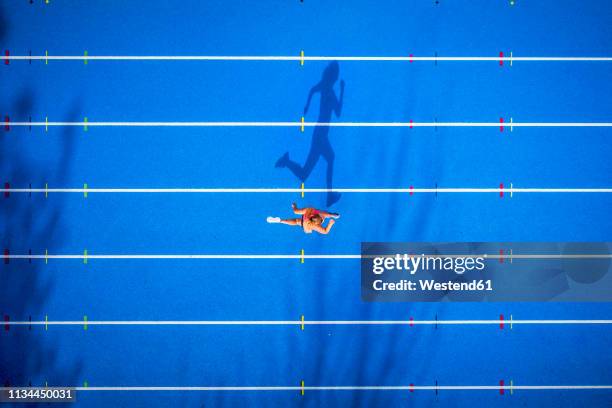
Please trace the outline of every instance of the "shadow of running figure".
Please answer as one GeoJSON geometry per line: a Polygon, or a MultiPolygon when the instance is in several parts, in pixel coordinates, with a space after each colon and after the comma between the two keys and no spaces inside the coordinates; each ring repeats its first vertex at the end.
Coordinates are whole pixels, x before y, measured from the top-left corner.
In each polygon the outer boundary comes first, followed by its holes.
{"type": "MultiPolygon", "coordinates": [[[[333,170],[335,155],[328,137],[330,127],[325,125],[318,125],[314,127],[310,150],[304,165],[302,166],[298,163],[290,159],[288,151],[276,163],[277,168],[287,168],[293,172],[297,178],[304,182],[308,179],[314,167],[322,156],[327,162],[326,180],[328,192],[327,195],[327,207],[331,206],[340,199],[340,194],[332,191],[333,170]]],[[[324,70],[320,82],[311,88],[304,110],[304,114],[308,113],[309,106],[312,98],[315,93],[320,93],[320,109],[317,123],[331,123],[332,113],[335,113],[338,118],[341,115],[345,84],[343,80],[340,81],[340,95],[338,99],[333,88],[339,77],[339,62],[333,61],[324,70]]]]}

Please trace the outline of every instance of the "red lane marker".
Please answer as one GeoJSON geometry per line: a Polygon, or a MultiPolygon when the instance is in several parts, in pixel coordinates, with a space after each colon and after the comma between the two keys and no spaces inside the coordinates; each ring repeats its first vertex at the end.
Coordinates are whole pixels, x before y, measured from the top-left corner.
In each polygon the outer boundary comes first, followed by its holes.
{"type": "Polygon", "coordinates": [[[499,382],[500,388],[499,393],[501,394],[499,395],[504,395],[504,380],[500,380],[499,382]]]}
{"type": "Polygon", "coordinates": [[[500,183],[500,198],[503,198],[504,190],[503,192],[504,187],[503,183],[500,183]]]}
{"type": "Polygon", "coordinates": [[[503,52],[500,52],[499,55],[500,59],[499,64],[501,66],[503,66],[503,59],[504,55],[503,52]]]}
{"type": "Polygon", "coordinates": [[[7,198],[10,196],[10,191],[8,191],[10,188],[10,184],[7,182],[5,182],[4,187],[5,189],[4,193],[4,197],[7,198]]]}
{"type": "Polygon", "coordinates": [[[5,116],[5,121],[4,119],[5,125],[5,131],[9,131],[10,129],[10,120],[9,116],[5,116]]]}
{"type": "Polygon", "coordinates": [[[4,250],[4,254],[3,258],[4,260],[4,264],[9,264],[9,250],[5,248],[4,250]]]}
{"type": "Polygon", "coordinates": [[[500,330],[503,330],[504,328],[504,315],[502,314],[500,314],[500,330]]]}
{"type": "Polygon", "coordinates": [[[410,191],[409,193],[412,197],[414,188],[412,185],[409,187],[410,191]]]}
{"type": "Polygon", "coordinates": [[[4,315],[4,320],[5,324],[4,325],[4,329],[5,331],[9,331],[10,327],[11,326],[7,323],[11,320],[10,319],[9,315],[4,315]]]}
{"type": "Polygon", "coordinates": [[[409,318],[410,324],[409,322],[410,327],[411,327],[415,326],[413,324],[414,319],[412,316],[409,318]]]}
{"type": "Polygon", "coordinates": [[[413,125],[413,120],[411,120],[409,121],[410,125],[410,129],[414,128],[413,127],[412,123],[413,125]]]}
{"type": "Polygon", "coordinates": [[[499,121],[500,123],[500,132],[503,132],[504,130],[504,119],[502,118],[501,117],[499,121]]]}
{"type": "Polygon", "coordinates": [[[409,384],[410,388],[410,392],[413,393],[414,391],[414,384],[412,383],[409,384]]]}
{"type": "Polygon", "coordinates": [[[499,257],[499,262],[502,263],[504,262],[504,258],[503,257],[504,253],[503,249],[500,249],[499,251],[500,259],[499,257]]]}
{"type": "Polygon", "coordinates": [[[10,52],[9,54],[9,50],[5,50],[5,65],[9,65],[10,60],[8,59],[10,52]]]}
{"type": "Polygon", "coordinates": [[[412,63],[413,61],[412,57],[413,59],[413,54],[410,54],[409,56],[410,58],[409,62],[412,63]]]}

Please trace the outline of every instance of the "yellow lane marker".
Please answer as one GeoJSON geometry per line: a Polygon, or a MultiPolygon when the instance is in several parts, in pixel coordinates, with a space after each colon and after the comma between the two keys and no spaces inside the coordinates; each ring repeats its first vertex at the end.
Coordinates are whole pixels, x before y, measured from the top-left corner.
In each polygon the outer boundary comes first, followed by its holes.
{"type": "Polygon", "coordinates": [[[304,249],[301,250],[301,254],[300,263],[302,263],[303,265],[304,261],[304,249]]]}
{"type": "Polygon", "coordinates": [[[86,49],[84,52],[84,57],[85,57],[84,61],[84,65],[87,65],[88,63],[88,58],[87,60],[88,52],[86,49]]]}
{"type": "Polygon", "coordinates": [[[304,328],[304,315],[301,315],[301,329],[303,332],[304,328]]]}
{"type": "Polygon", "coordinates": [[[304,52],[302,49],[300,52],[300,65],[303,66],[304,64],[304,52]]]}
{"type": "Polygon", "coordinates": [[[84,117],[84,131],[87,132],[88,130],[88,118],[86,117],[84,117]]]}
{"type": "Polygon", "coordinates": [[[304,393],[304,380],[302,380],[301,383],[301,394],[303,397],[304,393]]]}
{"type": "Polygon", "coordinates": [[[86,248],[84,251],[83,263],[86,264],[88,263],[88,252],[86,248]]]}
{"type": "Polygon", "coordinates": [[[84,198],[87,198],[88,196],[87,190],[88,188],[88,184],[86,183],[84,183],[84,190],[83,195],[84,193],[84,198]]]}
{"type": "Polygon", "coordinates": [[[88,319],[87,315],[84,315],[84,328],[85,332],[88,328],[88,327],[87,323],[88,319]]]}
{"type": "Polygon", "coordinates": [[[301,198],[304,198],[304,183],[301,183],[301,198]]]}
{"type": "Polygon", "coordinates": [[[304,125],[305,119],[302,115],[301,120],[301,124],[300,128],[302,133],[304,132],[304,125]]]}

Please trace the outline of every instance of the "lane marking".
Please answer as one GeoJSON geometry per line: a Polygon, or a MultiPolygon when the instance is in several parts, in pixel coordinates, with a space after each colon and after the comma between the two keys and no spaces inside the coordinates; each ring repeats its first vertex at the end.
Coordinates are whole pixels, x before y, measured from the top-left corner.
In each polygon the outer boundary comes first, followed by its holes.
{"type": "MultiPolygon", "coordinates": [[[[412,187],[406,188],[304,188],[188,188],[91,188],[87,187],[81,188],[48,188],[47,183],[45,188],[4,188],[5,193],[45,193],[47,197],[48,193],[77,193],[81,194],[90,193],[204,193],[322,193],[336,192],[343,193],[433,193],[453,193],[457,194],[470,193],[488,193],[503,194],[503,187],[495,188],[419,188],[412,187]]],[[[612,193],[612,188],[513,188],[513,193],[612,193]]]]}
{"type": "MultiPolygon", "coordinates": [[[[88,121],[74,122],[64,121],[50,122],[46,116],[45,122],[11,122],[12,126],[40,126],[51,127],[68,127],[73,126],[82,127],[86,126],[91,127],[296,127],[300,128],[305,127],[387,127],[391,128],[404,127],[410,128],[415,127],[498,127],[503,131],[503,118],[500,118],[500,122],[472,122],[468,121],[456,122],[388,122],[307,122],[297,121],[293,122],[273,121],[199,121],[187,122],[175,121],[135,122],[116,122],[106,121],[94,122],[88,121]]],[[[512,127],[541,128],[553,127],[552,128],[612,127],[612,122],[513,122],[512,127]]]]}
{"type": "MultiPolygon", "coordinates": [[[[496,325],[500,325],[500,319],[484,320],[363,320],[305,320],[301,318],[297,320],[145,320],[87,320],[87,326],[297,326],[301,327],[306,325],[319,326],[400,326],[421,325],[428,326],[438,325],[461,326],[496,325]]],[[[612,324],[612,320],[584,319],[562,320],[524,319],[522,320],[513,320],[513,324],[526,325],[607,325],[612,324]]],[[[5,325],[16,326],[32,325],[75,326],[83,326],[84,320],[64,320],[50,321],[46,316],[44,321],[6,321],[5,325]]]]}
{"type": "MultiPolygon", "coordinates": [[[[100,259],[216,259],[299,259],[302,264],[305,259],[356,259],[380,257],[387,257],[392,258],[396,255],[385,254],[377,255],[345,254],[321,254],[305,255],[303,248],[299,255],[285,254],[101,254],[91,255],[85,250],[83,254],[65,254],[49,255],[45,250],[45,255],[29,254],[10,254],[5,250],[5,261],[12,259],[77,259],[81,260],[100,259]]],[[[537,254],[519,255],[515,254],[511,255],[501,253],[499,254],[450,254],[410,255],[414,257],[443,258],[460,258],[478,256],[491,259],[509,259],[511,256],[516,259],[612,259],[612,254],[537,254]]]]}
{"type": "Polygon", "coordinates": [[[502,65],[504,61],[523,62],[612,62],[612,57],[541,56],[525,57],[504,57],[502,52],[497,56],[422,56],[418,57],[413,55],[405,56],[305,56],[303,49],[298,56],[282,56],[248,55],[233,56],[225,55],[184,55],[180,56],[174,55],[49,55],[47,50],[44,55],[5,55],[5,60],[31,60],[80,61],[171,61],[298,61],[302,66],[305,61],[364,61],[397,62],[438,61],[471,62],[492,62],[499,61],[502,65]]]}
{"type": "MultiPolygon", "coordinates": [[[[412,390],[433,391],[439,390],[452,391],[488,391],[509,390],[511,385],[437,385],[425,386],[413,385],[379,386],[372,385],[358,386],[303,386],[297,386],[125,386],[103,386],[89,387],[85,385],[81,387],[69,387],[77,391],[138,391],[142,392],[165,391],[275,391],[378,391],[408,391],[412,390]]],[[[514,385],[513,390],[529,390],[533,391],[546,390],[607,390],[612,389],[612,385],[514,385]]],[[[35,390],[43,390],[43,387],[20,387],[35,390]]],[[[5,387],[0,387],[0,391],[7,391],[15,388],[5,387]]]]}

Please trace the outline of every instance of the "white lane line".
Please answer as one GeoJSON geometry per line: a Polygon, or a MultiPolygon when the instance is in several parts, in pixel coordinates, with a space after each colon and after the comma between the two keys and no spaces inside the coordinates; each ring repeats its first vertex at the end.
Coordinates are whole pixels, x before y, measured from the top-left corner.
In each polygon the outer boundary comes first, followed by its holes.
{"type": "MultiPolygon", "coordinates": [[[[171,391],[421,391],[484,391],[515,390],[535,391],[556,390],[612,390],[612,385],[518,385],[511,385],[341,385],[307,386],[254,386],[244,387],[236,386],[214,387],[183,387],[179,386],[171,387],[141,387],[89,387],[64,387],[79,391],[129,391],[134,392],[171,391]]],[[[58,388],[54,387],[16,387],[20,389],[42,390],[58,388]]],[[[15,390],[15,387],[0,387],[1,391],[15,390]]]]}
{"type": "Polygon", "coordinates": [[[73,61],[193,61],[294,61],[298,62],[319,61],[365,61],[396,62],[437,61],[462,62],[497,62],[501,61],[524,62],[612,62],[612,57],[582,57],[570,56],[562,57],[548,56],[518,57],[513,55],[509,57],[489,56],[484,57],[474,56],[345,56],[323,56],[289,55],[283,56],[245,55],[241,56],[199,55],[99,55],[95,56],[89,55],[47,55],[12,55],[0,57],[0,59],[9,60],[73,61]]]}
{"type": "MultiPolygon", "coordinates": [[[[303,193],[327,193],[331,192],[348,193],[445,193],[497,193],[504,192],[504,188],[386,188],[304,188],[185,188],[62,188],[47,188],[0,188],[0,192],[13,193],[43,193],[47,194],[58,193],[161,193],[303,193]]],[[[521,193],[612,193],[612,188],[519,188],[512,186],[512,194],[521,193]]]]}
{"type": "MultiPolygon", "coordinates": [[[[467,121],[461,122],[394,122],[304,122],[298,121],[292,122],[270,121],[194,121],[190,122],[174,121],[136,121],[117,122],[113,121],[87,122],[72,122],[68,121],[54,122],[47,121],[43,122],[10,122],[10,126],[55,127],[66,127],[70,126],[81,127],[196,127],[322,127],[404,127],[408,128],[415,127],[500,127],[500,122],[471,122],[467,121]]],[[[612,122],[513,122],[512,127],[542,128],[549,127],[567,127],[571,128],[582,127],[612,127],[612,122]]]]}
{"type": "MultiPolygon", "coordinates": [[[[109,386],[65,387],[78,391],[124,391],[141,392],[164,391],[303,391],[408,391],[434,391],[438,390],[455,391],[482,391],[518,390],[611,390],[612,385],[514,385],[443,385],[430,386],[420,385],[372,386],[253,386],[125,386],[109,386]]],[[[21,389],[40,390],[58,388],[54,387],[17,387],[21,389]]],[[[0,387],[0,390],[5,391],[15,389],[15,387],[0,387]]]]}
{"type": "MultiPolygon", "coordinates": [[[[85,259],[89,260],[98,259],[212,259],[247,259],[251,260],[264,259],[356,259],[381,257],[396,258],[395,254],[366,255],[356,254],[238,254],[92,254],[88,252],[83,254],[51,254],[47,252],[43,254],[8,254],[0,255],[0,258],[7,260],[14,259],[44,259],[45,261],[53,259],[85,259]]],[[[612,254],[500,254],[422,254],[410,256],[416,258],[451,258],[480,257],[496,261],[502,259],[612,259],[612,254]]]]}
{"type": "MultiPolygon", "coordinates": [[[[410,320],[297,320],[179,320],[149,320],[145,321],[125,320],[89,320],[85,323],[89,326],[210,326],[299,326],[303,325],[324,326],[387,325],[493,325],[500,325],[500,319],[490,320],[410,320]]],[[[513,325],[603,325],[612,324],[612,320],[590,319],[538,320],[512,320],[513,325]]],[[[0,325],[27,326],[32,325],[81,326],[85,324],[84,320],[70,321],[54,321],[50,320],[40,321],[31,321],[8,321],[0,322],[0,325]]]]}

